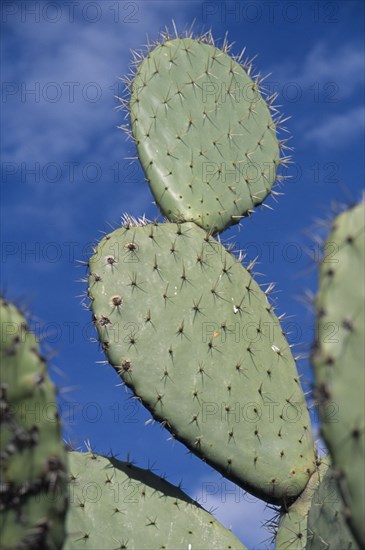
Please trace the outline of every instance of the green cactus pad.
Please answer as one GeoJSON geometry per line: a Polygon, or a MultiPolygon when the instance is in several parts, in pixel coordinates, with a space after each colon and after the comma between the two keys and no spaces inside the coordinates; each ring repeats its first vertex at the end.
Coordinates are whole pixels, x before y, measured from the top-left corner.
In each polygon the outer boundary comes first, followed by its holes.
{"type": "Polygon", "coordinates": [[[296,497],[304,488],[314,468],[314,454],[309,416],[291,351],[266,295],[234,256],[196,224],[188,222],[180,225],[171,223],[121,227],[103,239],[90,262],[89,292],[95,322],[103,349],[120,376],[158,420],[195,453],[227,477],[255,495],[270,502],[281,502],[296,497]]]}
{"type": "Polygon", "coordinates": [[[308,515],[307,546],[307,550],[326,550],[330,549],[355,550],[359,548],[346,521],[345,510],[341,496],[339,492],[336,477],[331,468],[324,468],[320,473],[320,482],[314,493],[308,515]]]}
{"type": "Polygon", "coordinates": [[[326,459],[319,466],[318,470],[314,472],[306,488],[294,503],[281,516],[275,542],[275,550],[325,550],[329,549],[354,550],[358,547],[345,520],[344,508],[333,473],[329,468],[326,459]]]}
{"type": "Polygon", "coordinates": [[[0,298],[1,340],[0,345],[1,367],[1,425],[0,448],[1,495],[0,507],[1,547],[5,550],[26,550],[37,549],[54,550],[62,548],[65,532],[64,526],[67,501],[66,455],[62,442],[55,398],[55,390],[48,377],[46,363],[40,354],[35,336],[29,330],[24,317],[17,308],[0,298]]]}
{"type": "Polygon", "coordinates": [[[276,126],[271,117],[269,106],[260,94],[258,83],[252,80],[244,67],[224,51],[199,39],[179,38],[162,42],[145,57],[139,65],[131,87],[130,114],[133,136],[137,145],[139,158],[157,204],[164,215],[172,222],[191,221],[214,233],[222,231],[250,213],[255,206],[261,204],[271,190],[276,178],[277,167],[280,162],[280,148],[276,133],[276,126]]]}
{"type": "Polygon", "coordinates": [[[206,550],[207,548],[219,550],[244,550],[245,548],[235,536],[216,521],[213,516],[206,511],[179,489],[151,472],[117,460],[88,453],[71,452],[69,457],[71,478],[70,487],[71,506],[68,514],[67,523],[68,536],[63,550],[112,550],[116,549],[135,550],[206,550]]]}
{"type": "Polygon", "coordinates": [[[321,265],[319,291],[316,303],[318,319],[313,362],[316,380],[316,392],[321,418],[321,431],[330,452],[335,470],[338,476],[340,489],[348,509],[349,521],[359,545],[365,546],[365,443],[364,439],[365,425],[364,391],[365,383],[365,353],[364,343],[365,321],[364,301],[365,295],[365,234],[364,230],[365,218],[364,202],[336,217],[325,247],[325,256],[321,265]]]}
{"type": "MultiPolygon", "coordinates": [[[[298,498],[289,508],[282,511],[275,540],[275,550],[305,550],[307,543],[307,520],[309,511],[314,493],[319,483],[319,472],[317,469],[312,475],[304,491],[298,498]]],[[[327,470],[327,466],[322,463],[321,467],[327,470]]]]}

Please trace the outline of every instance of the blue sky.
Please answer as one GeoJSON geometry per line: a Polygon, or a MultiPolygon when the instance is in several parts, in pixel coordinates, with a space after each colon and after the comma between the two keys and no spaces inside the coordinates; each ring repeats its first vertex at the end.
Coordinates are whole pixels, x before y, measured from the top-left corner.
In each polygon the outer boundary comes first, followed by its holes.
{"type": "MultiPolygon", "coordinates": [[[[272,209],[263,208],[224,234],[247,252],[248,259],[259,255],[260,282],[276,281],[278,313],[287,312],[292,324],[292,340],[299,354],[308,352],[313,335],[313,316],[307,296],[316,292],[316,265],[323,228],[319,221],[329,219],[335,210],[334,204],[359,200],[364,182],[364,133],[363,76],[364,3],[355,1],[284,2],[258,1],[229,2],[173,1],[31,2],[2,2],[3,35],[1,44],[2,52],[2,287],[9,297],[29,305],[45,349],[52,352],[52,375],[60,387],[60,403],[66,438],[81,446],[88,439],[99,453],[113,451],[125,459],[127,452],[142,467],[150,463],[173,482],[183,481],[184,489],[208,508],[215,507],[217,517],[252,549],[265,548],[270,535],[260,524],[274,514],[262,503],[241,492],[193,456],[179,443],[168,440],[168,433],[150,421],[150,415],[131,400],[112,368],[96,363],[104,359],[97,346],[88,340],[95,337],[88,312],[79,305],[85,286],[77,282],[86,272],[76,261],[86,259],[105,228],[118,226],[123,212],[155,218],[157,211],[139,166],[124,159],[134,155],[134,148],[117,127],[124,122],[114,97],[121,94],[123,86],[119,78],[127,73],[132,49],[138,49],[173,20],[181,32],[195,20],[195,32],[211,29],[214,37],[223,40],[226,30],[237,54],[246,46],[248,56],[258,55],[254,66],[263,74],[271,73],[265,82],[267,89],[278,92],[281,111],[292,118],[286,124],[292,135],[293,162],[278,202],[268,201],[272,209]]],[[[306,360],[298,362],[303,381],[310,384],[310,372],[306,360]]]]}

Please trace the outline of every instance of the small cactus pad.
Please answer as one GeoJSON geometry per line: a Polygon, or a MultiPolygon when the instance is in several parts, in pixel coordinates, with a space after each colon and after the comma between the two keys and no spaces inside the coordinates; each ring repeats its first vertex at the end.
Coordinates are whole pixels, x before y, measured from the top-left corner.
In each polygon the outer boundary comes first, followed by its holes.
{"type": "Polygon", "coordinates": [[[266,295],[239,261],[218,242],[195,224],[188,222],[121,227],[103,239],[90,261],[89,294],[95,322],[103,350],[124,381],[158,420],[172,432],[175,437],[228,478],[259,497],[271,502],[280,502],[296,497],[304,488],[314,468],[314,455],[309,416],[291,351],[266,295]]]}
{"type": "Polygon", "coordinates": [[[28,550],[35,549],[56,550],[62,548],[65,532],[64,527],[67,499],[66,455],[62,442],[55,398],[55,390],[48,377],[46,364],[40,353],[35,336],[29,331],[25,318],[16,307],[0,298],[1,340],[0,345],[1,367],[1,391],[0,396],[1,410],[0,463],[1,480],[0,505],[1,548],[8,550],[28,550]]]}
{"type": "Polygon", "coordinates": [[[317,550],[338,549],[355,550],[357,545],[345,520],[343,502],[338,490],[337,483],[333,476],[333,472],[328,467],[327,460],[324,459],[312,476],[306,488],[294,503],[281,514],[278,530],[275,541],[275,550],[317,550]]]}
{"type": "Polygon", "coordinates": [[[244,546],[235,536],[216,521],[213,516],[206,511],[179,489],[151,472],[117,460],[89,453],[72,452],[69,457],[70,467],[70,496],[71,504],[67,519],[67,537],[64,550],[110,550],[114,549],[137,550],[204,550],[208,549],[225,550],[245,550],[244,546]]]}
{"type": "Polygon", "coordinates": [[[344,504],[338,489],[336,477],[332,469],[328,468],[319,471],[320,482],[314,493],[308,515],[307,540],[307,550],[327,550],[332,549],[337,550],[356,550],[360,548],[357,544],[346,521],[344,504]]]}
{"type": "Polygon", "coordinates": [[[319,291],[316,302],[318,320],[313,360],[316,382],[316,392],[321,418],[321,431],[330,452],[334,468],[339,480],[339,486],[348,511],[350,525],[359,544],[365,546],[365,408],[364,404],[365,370],[365,352],[364,343],[365,321],[364,301],[365,295],[365,213],[364,202],[345,212],[335,219],[330,236],[326,242],[324,256],[320,271],[319,291]]]}
{"type": "MultiPolygon", "coordinates": [[[[275,550],[305,550],[307,543],[307,518],[314,492],[319,483],[319,473],[317,469],[312,475],[305,489],[293,504],[288,508],[284,508],[281,514],[278,529],[275,540],[275,550]]],[[[322,463],[321,468],[328,469],[322,463]]]]}
{"type": "Polygon", "coordinates": [[[157,204],[163,214],[171,221],[192,221],[213,233],[222,231],[250,213],[255,206],[261,204],[271,190],[276,178],[277,167],[280,162],[280,148],[276,133],[276,125],[271,117],[269,106],[260,94],[258,82],[251,79],[244,66],[224,51],[199,39],[178,38],[161,42],[155,49],[151,50],[138,66],[131,88],[130,113],[133,136],[137,146],[139,158],[157,204]]]}

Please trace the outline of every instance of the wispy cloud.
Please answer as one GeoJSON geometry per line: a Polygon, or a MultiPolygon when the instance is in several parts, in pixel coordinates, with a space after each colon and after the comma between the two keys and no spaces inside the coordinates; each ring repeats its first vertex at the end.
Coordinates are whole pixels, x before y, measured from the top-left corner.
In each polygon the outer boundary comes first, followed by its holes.
{"type": "MultiPolygon", "coordinates": [[[[4,121],[8,128],[6,157],[10,161],[20,161],[35,160],[41,162],[64,160],[86,154],[92,149],[94,153],[99,149],[98,141],[117,125],[118,119],[113,109],[118,76],[125,72],[130,53],[124,46],[135,32],[130,25],[125,28],[122,41],[115,25],[106,39],[102,28],[93,28],[80,22],[66,27],[62,25],[55,25],[51,45],[38,55],[28,29],[28,45],[38,59],[37,64],[21,65],[16,79],[12,79],[14,71],[8,76],[7,117],[4,121]],[[17,93],[10,95],[12,88],[17,93]]],[[[34,33],[42,32],[38,25],[33,25],[34,33]]]]}
{"type": "MultiPolygon", "coordinates": [[[[17,196],[17,200],[7,209],[9,226],[18,218],[28,227],[51,227],[61,232],[80,231],[80,221],[99,204],[101,220],[116,221],[124,210],[139,215],[144,214],[153,201],[147,186],[142,186],[143,176],[141,169],[130,169],[124,159],[135,152],[131,142],[127,144],[122,132],[116,128],[125,121],[122,114],[115,109],[118,103],[114,96],[122,93],[124,86],[119,77],[127,73],[131,56],[130,49],[145,44],[147,33],[153,40],[160,29],[171,22],[163,2],[137,2],[129,4],[137,13],[122,8],[116,13],[117,3],[108,1],[98,4],[102,16],[95,24],[80,16],[81,5],[75,6],[75,16],[71,22],[63,3],[59,3],[60,20],[51,24],[42,11],[38,22],[29,14],[25,23],[10,16],[6,28],[6,44],[8,51],[8,61],[3,68],[3,126],[6,130],[6,139],[3,143],[3,179],[17,196]],[[29,192],[33,196],[30,207],[29,192]],[[97,181],[92,180],[96,173],[97,181]]],[[[183,10],[179,1],[178,28],[182,28],[192,3],[186,2],[183,10]]],[[[173,11],[176,2],[171,2],[168,9],[173,11]]],[[[88,18],[95,15],[90,8],[88,18]]],[[[49,17],[54,15],[50,7],[49,17]]]]}
{"type": "Polygon", "coordinates": [[[316,81],[337,83],[339,87],[339,95],[340,99],[350,96],[364,82],[364,58],[361,45],[353,44],[347,44],[334,48],[322,42],[316,45],[309,53],[303,64],[302,71],[299,77],[306,82],[316,81]]]}
{"type": "Polygon", "coordinates": [[[341,100],[350,96],[360,88],[364,81],[364,59],[361,45],[354,43],[345,44],[334,47],[328,43],[321,41],[315,45],[299,63],[293,60],[289,62],[276,65],[272,69],[272,77],[269,79],[273,81],[277,80],[284,86],[289,83],[294,83],[309,93],[314,97],[316,83],[322,90],[324,85],[333,84],[333,88],[327,90],[328,95],[334,94],[329,99],[341,100]]]}
{"type": "MultiPolygon", "coordinates": [[[[113,108],[118,104],[113,95],[120,95],[124,85],[117,79],[128,72],[128,66],[131,58],[130,49],[146,43],[148,33],[153,40],[161,28],[171,23],[163,2],[134,2],[118,7],[118,3],[106,1],[95,5],[100,11],[100,18],[93,24],[89,19],[99,12],[81,9],[78,3],[71,18],[63,3],[59,4],[60,19],[52,24],[46,18],[56,15],[50,10],[42,10],[42,3],[38,6],[40,13],[39,21],[29,15],[26,24],[19,24],[18,20],[10,17],[6,28],[9,62],[3,68],[3,101],[6,105],[3,123],[8,129],[4,152],[6,160],[11,162],[34,161],[42,162],[63,160],[93,152],[97,154],[102,143],[123,119],[113,108]]],[[[169,12],[179,8],[178,20],[184,19],[191,6],[191,2],[184,3],[172,1],[169,5],[169,12]]],[[[178,28],[184,28],[181,21],[178,28]]]]}
{"type": "Polygon", "coordinates": [[[314,142],[319,148],[336,149],[347,147],[359,136],[364,134],[364,121],[365,111],[364,107],[355,107],[347,112],[335,115],[314,125],[306,132],[305,137],[307,141],[314,142]]]}
{"type": "Polygon", "coordinates": [[[276,83],[277,89],[286,103],[295,103],[296,112],[302,112],[303,116],[296,116],[292,122],[296,134],[300,136],[307,144],[316,145],[321,150],[333,150],[350,146],[353,142],[364,131],[364,109],[362,105],[362,93],[364,82],[364,60],[362,48],[357,42],[336,45],[323,40],[317,42],[302,60],[298,63],[293,60],[289,62],[280,64],[272,68],[271,84],[276,83]]]}

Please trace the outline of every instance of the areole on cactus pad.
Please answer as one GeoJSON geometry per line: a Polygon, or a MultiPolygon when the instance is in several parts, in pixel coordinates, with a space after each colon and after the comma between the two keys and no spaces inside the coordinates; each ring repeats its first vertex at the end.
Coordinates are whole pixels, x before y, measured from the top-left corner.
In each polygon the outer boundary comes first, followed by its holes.
{"type": "Polygon", "coordinates": [[[277,133],[280,117],[274,121],[270,115],[278,112],[262,97],[259,79],[252,80],[250,63],[242,63],[241,56],[235,58],[229,55],[229,48],[225,42],[222,50],[215,46],[211,34],[207,34],[200,38],[187,38],[163,39],[138,62],[135,75],[130,84],[130,120],[139,158],[157,204],[163,214],[172,222],[192,221],[213,233],[220,232],[249,214],[270,193],[277,178],[277,167],[287,159],[279,156],[284,143],[278,140],[277,133]]]}
{"type": "Polygon", "coordinates": [[[182,224],[153,224],[122,227],[103,238],[90,262],[89,291],[94,318],[102,346],[110,361],[122,378],[158,420],[195,453],[229,478],[253,494],[270,502],[284,502],[295,498],[304,488],[314,468],[314,453],[309,416],[293,358],[279,322],[265,294],[242,264],[218,242],[195,224],[190,222],[182,224]]]}

